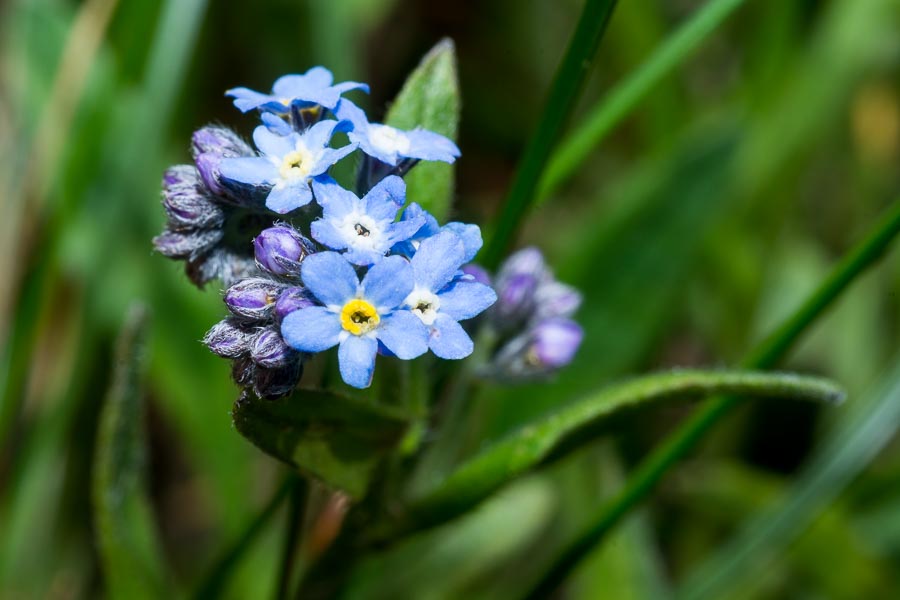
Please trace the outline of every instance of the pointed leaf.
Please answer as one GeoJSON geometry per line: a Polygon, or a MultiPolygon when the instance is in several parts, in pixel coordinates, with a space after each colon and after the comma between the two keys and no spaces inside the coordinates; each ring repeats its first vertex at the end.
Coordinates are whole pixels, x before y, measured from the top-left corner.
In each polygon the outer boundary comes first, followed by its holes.
{"type": "Polygon", "coordinates": [[[232,415],[235,426],[240,433],[263,451],[298,468],[302,472],[321,480],[329,486],[340,489],[357,499],[362,497],[381,458],[399,442],[405,431],[407,423],[403,418],[387,409],[323,390],[301,389],[289,397],[272,401],[245,394],[235,403],[232,415]]]}
{"type": "MultiPolygon", "coordinates": [[[[401,129],[425,128],[455,140],[457,136],[461,102],[458,81],[455,49],[452,40],[444,39],[429,52],[409,77],[388,112],[385,123],[401,129]]],[[[454,185],[454,165],[438,162],[421,162],[406,176],[408,200],[417,202],[442,222],[446,219],[451,205],[454,185]]]]}

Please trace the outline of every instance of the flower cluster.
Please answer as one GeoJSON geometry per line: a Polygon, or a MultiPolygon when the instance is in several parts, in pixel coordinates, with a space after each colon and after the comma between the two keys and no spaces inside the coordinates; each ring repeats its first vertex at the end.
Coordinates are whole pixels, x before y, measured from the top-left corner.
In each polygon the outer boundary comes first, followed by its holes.
{"type": "Polygon", "coordinates": [[[197,284],[219,277],[228,287],[224,297],[230,316],[213,327],[204,340],[214,353],[232,360],[236,383],[264,398],[288,395],[299,379],[307,356],[337,346],[340,371],[345,382],[360,389],[371,384],[377,353],[408,360],[430,351],[444,359],[462,359],[473,352],[473,342],[459,322],[475,317],[497,301],[495,291],[463,270],[482,246],[479,227],[456,222],[441,226],[422,206],[407,202],[404,175],[421,160],[455,161],[460,152],[447,137],[421,129],[406,131],[369,121],[362,110],[341,96],[351,90],[369,91],[365,84],[350,82],[333,84],[331,72],[319,66],[302,74],[279,77],[269,95],[240,87],[227,91],[238,110],[259,112],[261,123],[253,132],[255,151],[227,129],[206,127],[195,134],[195,165],[171,168],[164,181],[164,204],[169,218],[166,231],[153,242],[165,256],[186,260],[197,284]],[[348,189],[329,175],[330,167],[358,151],[361,156],[354,190],[348,189]],[[284,222],[272,222],[281,214],[284,222]]]}
{"type": "MultiPolygon", "coordinates": [[[[546,377],[571,362],[582,341],[584,331],[571,317],[581,304],[581,294],[571,287],[556,281],[539,250],[530,246],[510,256],[501,267],[493,284],[499,299],[488,314],[491,325],[500,337],[502,343],[484,372],[496,378],[515,381],[546,377]]],[[[488,283],[489,275],[473,265],[466,268],[474,279],[488,283]]]]}

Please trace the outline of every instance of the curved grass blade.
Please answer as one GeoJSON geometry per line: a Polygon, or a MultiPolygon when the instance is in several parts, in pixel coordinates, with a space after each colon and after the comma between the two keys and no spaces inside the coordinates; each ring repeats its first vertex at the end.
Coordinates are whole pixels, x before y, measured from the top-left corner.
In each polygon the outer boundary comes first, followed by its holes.
{"type": "Polygon", "coordinates": [[[843,398],[843,392],[830,382],[817,378],[792,375],[727,371],[705,371],[684,370],[651,375],[609,387],[570,405],[536,423],[525,427],[490,447],[464,464],[435,488],[413,501],[407,522],[400,528],[407,529],[428,527],[454,518],[479,503],[505,484],[570,449],[592,436],[597,425],[619,411],[661,401],[695,397],[713,393],[731,393],[760,397],[789,397],[834,402],[843,398]]]}
{"type": "Polygon", "coordinates": [[[496,228],[482,258],[484,265],[491,270],[497,267],[527,211],[534,200],[539,179],[556,142],[579,96],[615,6],[617,0],[586,0],[578,23],[565,55],[558,69],[539,123],[527,146],[521,159],[511,188],[496,223],[496,228]]]}
{"type": "Polygon", "coordinates": [[[145,461],[145,441],[143,430],[142,354],[147,316],[143,307],[135,307],[131,311],[118,343],[112,384],[102,412],[93,475],[93,503],[99,552],[108,596],[112,598],[158,598],[164,595],[166,584],[165,569],[142,480],[145,461]]]}
{"type": "MultiPolygon", "coordinates": [[[[454,43],[449,39],[444,39],[429,51],[409,77],[387,113],[385,121],[388,125],[402,129],[425,128],[455,140],[457,137],[461,103],[454,43]]],[[[454,165],[436,162],[418,164],[406,177],[409,199],[418,203],[442,222],[446,219],[451,205],[454,188],[454,165]]]]}
{"type": "Polygon", "coordinates": [[[822,447],[803,471],[784,502],[780,502],[749,520],[738,535],[692,573],[678,591],[676,598],[695,600],[710,598],[732,597],[728,592],[747,583],[794,538],[810,525],[823,508],[829,505],[838,495],[890,440],[900,426],[900,367],[896,367],[870,393],[848,407],[848,414],[835,424],[822,447]]]}
{"type": "MultiPolygon", "coordinates": [[[[589,527],[566,548],[536,584],[529,597],[541,599],[553,591],[580,562],[630,510],[646,497],[669,468],[692,449],[709,429],[731,410],[738,400],[733,396],[710,398],[684,425],[671,435],[639,465],[619,494],[602,508],[589,527]]],[[[743,364],[749,368],[764,368],[772,366],[782,358],[806,330],[840,295],[857,277],[880,258],[900,231],[900,201],[896,203],[860,243],[847,253],[817,290],[794,314],[747,356],[743,364]]]]}
{"type": "Polygon", "coordinates": [[[669,37],[643,65],[631,74],[592,109],[577,129],[556,147],[540,181],[538,189],[538,203],[542,202],[564,181],[573,175],[610,131],[663,79],[691,55],[724,20],[743,4],[745,0],[711,0],[669,37]]]}

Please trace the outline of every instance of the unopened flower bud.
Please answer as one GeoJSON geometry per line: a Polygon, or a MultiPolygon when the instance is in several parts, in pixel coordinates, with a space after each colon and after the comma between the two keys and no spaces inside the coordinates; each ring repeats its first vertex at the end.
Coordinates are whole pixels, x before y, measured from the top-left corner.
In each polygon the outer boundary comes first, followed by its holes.
{"type": "Polygon", "coordinates": [[[247,353],[254,334],[239,325],[236,319],[228,318],[214,325],[205,336],[203,341],[213,353],[225,358],[238,358],[247,353]]]}
{"type": "Polygon", "coordinates": [[[257,367],[255,362],[249,357],[242,357],[233,361],[231,366],[232,378],[238,386],[245,388],[251,386],[256,374],[257,367]]]}
{"type": "Polygon", "coordinates": [[[254,379],[254,392],[259,397],[265,399],[276,399],[288,395],[294,390],[302,375],[302,363],[299,359],[293,360],[284,366],[272,369],[261,367],[257,367],[254,379]]]}
{"type": "Polygon", "coordinates": [[[317,305],[314,301],[310,299],[305,289],[295,285],[284,290],[278,298],[275,305],[275,315],[276,321],[280,323],[287,314],[309,307],[317,305]]]}
{"type": "Polygon", "coordinates": [[[569,317],[573,315],[581,304],[582,296],[575,288],[555,281],[551,281],[540,284],[535,292],[535,302],[536,318],[542,320],[560,317],[569,317]]]}
{"type": "Polygon", "coordinates": [[[500,321],[506,329],[518,327],[528,319],[534,311],[535,303],[535,293],[538,287],[538,279],[531,273],[517,273],[507,277],[496,286],[498,300],[495,306],[496,313],[500,321]]]}
{"type": "Polygon", "coordinates": [[[228,128],[212,126],[208,126],[195,131],[192,137],[192,150],[196,166],[200,177],[209,190],[218,195],[223,195],[227,192],[220,179],[219,166],[223,158],[253,156],[255,152],[237,134],[228,128]]]}
{"type": "Polygon", "coordinates": [[[160,235],[153,238],[153,245],[157,251],[170,258],[183,258],[194,259],[220,241],[223,236],[222,229],[203,230],[188,232],[178,232],[166,230],[160,235]]]}
{"type": "Polygon", "coordinates": [[[282,367],[297,357],[297,353],[285,343],[277,327],[268,327],[258,334],[254,339],[250,346],[250,354],[255,363],[263,367],[272,368],[282,367]]]}
{"type": "Polygon", "coordinates": [[[282,275],[295,276],[299,274],[300,263],[306,256],[314,251],[312,243],[291,227],[284,225],[278,225],[264,230],[254,239],[254,246],[256,261],[260,267],[276,275],[282,275]]]}
{"type": "Polygon", "coordinates": [[[583,339],[583,330],[578,324],[570,320],[558,318],[541,321],[532,332],[532,341],[529,358],[537,366],[543,369],[556,370],[569,364],[573,359],[583,339]]]}
{"type": "Polygon", "coordinates": [[[221,207],[211,200],[200,182],[196,169],[190,166],[180,165],[166,171],[163,182],[163,205],[168,217],[168,225],[169,229],[181,231],[185,230],[210,228],[220,226],[224,220],[224,212],[221,207]]]}
{"type": "Polygon", "coordinates": [[[485,269],[478,265],[473,263],[465,264],[461,269],[464,274],[472,278],[473,281],[486,285],[491,286],[491,278],[489,274],[485,269]]]}
{"type": "Polygon", "coordinates": [[[284,285],[265,278],[254,277],[239,281],[227,289],[224,297],[224,301],[231,312],[235,315],[249,319],[264,319],[271,314],[280,293],[284,289],[284,285]]]}

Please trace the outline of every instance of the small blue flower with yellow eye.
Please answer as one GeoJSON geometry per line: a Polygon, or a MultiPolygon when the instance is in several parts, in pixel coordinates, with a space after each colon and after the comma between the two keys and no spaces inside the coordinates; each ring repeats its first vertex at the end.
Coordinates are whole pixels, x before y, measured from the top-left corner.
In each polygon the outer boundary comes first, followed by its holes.
{"type": "Polygon", "coordinates": [[[328,146],[334,132],[343,126],[341,121],[328,120],[317,123],[302,133],[291,132],[286,135],[278,135],[262,125],[256,128],[253,135],[254,141],[262,156],[223,159],[219,166],[220,175],[224,180],[247,186],[269,188],[265,206],[278,214],[284,214],[307,204],[314,198],[310,185],[312,180],[325,176],[330,167],[356,149],[353,143],[337,149],[328,146]]]}
{"type": "Polygon", "coordinates": [[[337,345],[340,372],[344,381],[353,387],[364,388],[370,385],[380,343],[399,359],[410,360],[428,351],[428,330],[421,320],[402,305],[414,288],[413,268],[404,257],[391,256],[372,266],[360,282],[353,266],[340,254],[333,252],[321,252],[306,257],[301,266],[301,278],[306,289],[321,305],[301,309],[285,315],[281,327],[282,335],[289,346],[301,352],[317,353],[337,345]]]}
{"type": "Polygon", "coordinates": [[[244,113],[254,109],[281,114],[289,114],[292,107],[303,109],[315,109],[319,106],[332,111],[339,102],[342,94],[348,91],[358,89],[368,93],[369,89],[367,84],[356,82],[345,82],[333,85],[333,75],[328,69],[318,66],[310,69],[304,74],[285,75],[276,80],[271,94],[265,94],[243,87],[234,88],[227,91],[226,95],[234,98],[234,105],[244,113]]]}
{"type": "Polygon", "coordinates": [[[333,250],[346,251],[345,258],[355,265],[364,266],[379,262],[392,246],[407,239],[423,225],[424,221],[422,217],[395,222],[396,214],[405,202],[406,188],[405,182],[398,176],[389,176],[381,181],[361,199],[331,179],[316,181],[314,187],[316,200],[323,208],[323,217],[311,223],[311,233],[314,239],[333,250]]]}

